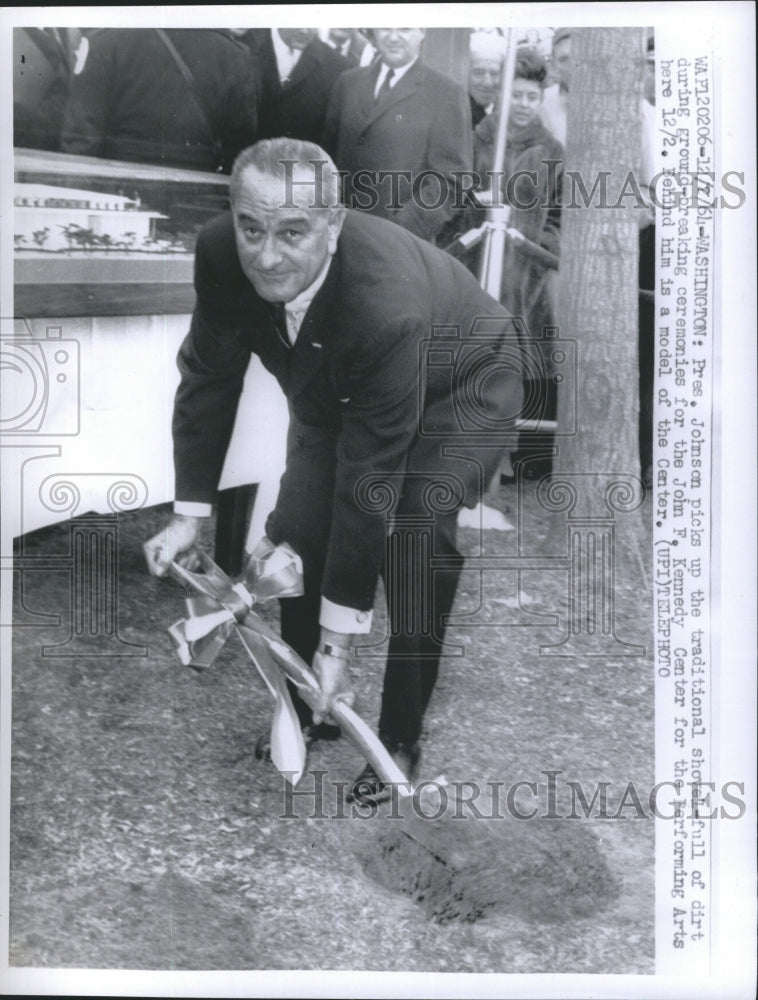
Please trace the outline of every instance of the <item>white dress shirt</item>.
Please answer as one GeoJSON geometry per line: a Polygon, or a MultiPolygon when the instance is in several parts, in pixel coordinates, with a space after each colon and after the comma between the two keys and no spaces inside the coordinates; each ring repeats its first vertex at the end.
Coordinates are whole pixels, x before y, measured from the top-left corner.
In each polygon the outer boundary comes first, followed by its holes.
{"type": "Polygon", "coordinates": [[[278,69],[280,80],[283,84],[290,77],[302,54],[302,50],[290,48],[282,39],[277,28],[272,28],[271,33],[272,41],[278,69]]]}
{"type": "Polygon", "coordinates": [[[328,256],[324,265],[314,281],[294,299],[284,304],[285,310],[288,336],[290,343],[294,345],[305,314],[312,301],[323,284],[326,278],[332,258],[328,256]]]}

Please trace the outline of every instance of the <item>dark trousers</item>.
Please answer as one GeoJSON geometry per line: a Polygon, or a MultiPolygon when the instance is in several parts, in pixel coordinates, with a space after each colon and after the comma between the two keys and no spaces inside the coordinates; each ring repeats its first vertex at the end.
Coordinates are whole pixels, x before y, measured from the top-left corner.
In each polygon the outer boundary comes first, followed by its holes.
{"type": "MultiPolygon", "coordinates": [[[[420,736],[424,716],[437,679],[447,619],[451,611],[463,562],[455,544],[457,512],[439,513],[431,520],[428,510],[414,507],[415,498],[402,497],[387,539],[387,548],[383,570],[390,636],[379,723],[380,734],[402,742],[415,742],[420,736]],[[432,561],[434,556],[445,559],[445,567],[435,568],[432,561]]],[[[282,637],[307,663],[311,662],[319,641],[320,596],[318,582],[322,566],[310,564],[306,571],[306,593],[300,597],[280,600],[282,637]]],[[[302,726],[312,723],[312,712],[298,696],[295,688],[290,685],[294,705],[302,726]]]]}
{"type": "MultiPolygon", "coordinates": [[[[439,467],[440,456],[422,446],[410,456],[404,477],[400,476],[399,499],[388,524],[383,575],[387,597],[390,639],[379,726],[381,734],[406,743],[418,740],[423,718],[437,678],[447,619],[451,610],[463,562],[456,547],[457,513],[464,500],[464,484],[459,478],[461,489],[440,487],[440,475],[428,470],[439,467]],[[445,565],[434,566],[435,557],[445,565]]],[[[283,477],[276,509],[267,522],[267,534],[276,544],[287,540],[303,559],[304,593],[302,597],[281,599],[281,636],[307,663],[311,662],[319,641],[320,592],[331,520],[334,438],[316,429],[305,429],[292,423],[288,443],[288,470],[283,477]]],[[[312,723],[311,712],[290,686],[296,710],[302,726],[312,723]]]]}
{"type": "Polygon", "coordinates": [[[452,607],[464,559],[456,547],[457,512],[437,512],[431,516],[421,494],[420,483],[415,483],[412,490],[407,482],[393,525],[388,535],[387,552],[383,574],[387,599],[390,637],[378,731],[402,742],[415,742],[421,734],[423,719],[437,679],[447,623],[452,607]],[[434,566],[436,560],[444,561],[444,566],[434,566]]]}
{"type": "MultiPolygon", "coordinates": [[[[553,431],[536,431],[530,430],[519,433],[517,450],[511,456],[511,461],[514,467],[519,463],[523,468],[523,476],[528,479],[537,479],[552,472],[553,457],[555,452],[555,435],[553,431]]],[[[524,381],[524,407],[522,414],[523,418],[555,421],[557,417],[558,395],[558,387],[553,377],[542,377],[524,381]]]]}

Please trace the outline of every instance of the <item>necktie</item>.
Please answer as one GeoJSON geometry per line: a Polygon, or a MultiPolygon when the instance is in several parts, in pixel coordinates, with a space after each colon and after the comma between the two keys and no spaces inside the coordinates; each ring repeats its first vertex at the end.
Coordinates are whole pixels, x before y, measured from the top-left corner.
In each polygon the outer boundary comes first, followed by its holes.
{"type": "Polygon", "coordinates": [[[391,88],[391,83],[394,78],[395,73],[394,69],[390,68],[377,93],[376,98],[377,103],[381,101],[389,92],[391,88]]]}
{"type": "Polygon", "coordinates": [[[285,344],[289,342],[289,335],[285,307],[283,303],[273,303],[270,309],[272,320],[279,335],[285,344]]]}

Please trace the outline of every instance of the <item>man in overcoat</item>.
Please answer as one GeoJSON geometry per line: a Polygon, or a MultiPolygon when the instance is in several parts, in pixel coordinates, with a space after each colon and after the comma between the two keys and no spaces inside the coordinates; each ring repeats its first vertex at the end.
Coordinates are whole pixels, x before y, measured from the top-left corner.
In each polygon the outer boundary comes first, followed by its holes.
{"type": "MultiPolygon", "coordinates": [[[[422,719],[436,680],[443,641],[462,562],[455,543],[457,513],[463,505],[473,506],[500,458],[503,438],[521,406],[521,372],[516,337],[504,308],[483,292],[472,275],[449,255],[384,220],[346,210],[340,205],[336,170],[322,149],[312,144],[283,139],[260,142],[237,158],[231,181],[232,212],[208,224],[198,240],[196,259],[197,306],[178,360],[182,378],[174,409],[176,500],[173,521],[145,546],[152,571],[159,574],[196,540],[200,517],[210,514],[250,353],[255,352],[280,382],[290,409],[287,461],[276,506],[267,521],[266,534],[276,544],[287,541],[303,559],[305,596],[282,600],[281,635],[314,668],[323,692],[316,725],[326,718],[335,697],[351,697],[348,665],[370,630],[378,578],[383,573],[389,609],[390,639],[379,726],[380,738],[411,776],[418,761],[422,719]]],[[[352,794],[380,795],[386,792],[369,768],[352,794]]],[[[314,721],[298,698],[296,706],[304,729],[314,721]]]]}
{"type": "Polygon", "coordinates": [[[228,173],[238,153],[257,139],[258,94],[248,51],[224,31],[188,28],[174,29],[112,28],[90,33],[86,57],[73,76],[61,134],[61,150],[68,153],[188,169],[228,173]]]}
{"type": "Polygon", "coordinates": [[[319,142],[323,130],[329,98],[336,79],[351,66],[347,58],[319,39],[316,29],[298,28],[251,29],[238,36],[250,51],[260,95],[258,138],[288,137],[319,142]]]}
{"type": "Polygon", "coordinates": [[[323,144],[341,170],[345,171],[344,200],[347,206],[386,218],[432,242],[461,203],[459,190],[469,182],[472,165],[472,129],[468,96],[460,85],[422,62],[421,53],[424,31],[418,28],[384,28],[373,31],[380,57],[372,66],[350,70],[337,79],[328,107],[323,144]]]}

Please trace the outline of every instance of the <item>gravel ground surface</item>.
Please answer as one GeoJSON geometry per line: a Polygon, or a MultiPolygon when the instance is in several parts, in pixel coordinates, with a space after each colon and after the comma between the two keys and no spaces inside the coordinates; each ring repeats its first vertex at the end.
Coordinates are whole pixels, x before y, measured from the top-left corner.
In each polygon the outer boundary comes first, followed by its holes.
{"type": "MultiPolygon", "coordinates": [[[[165,629],[183,614],[183,591],[176,583],[147,576],[140,545],[164,523],[166,508],[121,515],[118,526],[118,608],[121,639],[147,647],[145,656],[43,656],[41,647],[64,640],[71,614],[71,579],[66,569],[30,569],[17,576],[17,623],[29,622],[31,612],[61,615],[61,625],[14,629],[11,821],[10,965],[78,968],[391,970],[494,973],[652,973],[654,936],[653,825],[629,807],[617,818],[516,820],[501,803],[504,821],[445,820],[431,825],[436,847],[421,847],[385,814],[370,819],[350,814],[335,783],[349,781],[364,763],[346,740],[312,747],[307,773],[298,789],[309,793],[323,780],[323,818],[314,817],[314,795],[287,800],[276,770],[254,759],[255,740],[270,724],[272,703],[234,636],[211,670],[199,674],[180,665],[165,629]]],[[[445,661],[430,709],[423,746],[422,778],[477,783],[483,813],[496,783],[535,782],[537,793],[522,785],[515,803],[545,813],[551,770],[559,815],[571,813],[569,781],[578,782],[589,797],[595,782],[610,781],[608,813],[613,816],[629,781],[640,791],[653,785],[653,671],[650,657],[589,658],[539,655],[539,645],[559,642],[566,632],[566,575],[564,571],[489,572],[466,571],[449,636],[464,652],[445,661]]],[[[616,624],[618,637],[650,647],[650,594],[641,560],[635,556],[617,567],[616,624]]],[[[484,532],[461,531],[461,544],[468,555],[541,551],[548,542],[546,515],[528,493],[522,499],[519,532],[484,532]]],[[[357,708],[372,725],[377,718],[383,665],[380,645],[356,670],[357,708]]],[[[66,523],[25,536],[24,557],[66,555],[71,527],[66,523]]],[[[500,489],[499,506],[515,520],[516,487],[500,489]]],[[[375,639],[381,642],[385,616],[376,614],[375,639]]]]}

